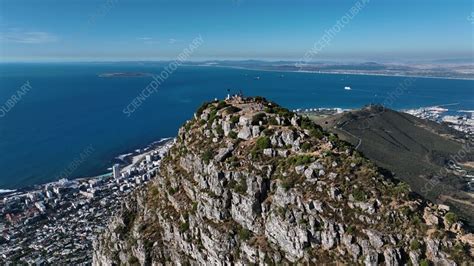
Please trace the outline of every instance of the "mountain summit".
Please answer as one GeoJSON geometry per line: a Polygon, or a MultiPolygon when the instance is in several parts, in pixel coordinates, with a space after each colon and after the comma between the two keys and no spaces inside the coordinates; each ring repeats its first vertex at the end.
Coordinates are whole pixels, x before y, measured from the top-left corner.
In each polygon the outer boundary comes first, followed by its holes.
{"type": "Polygon", "coordinates": [[[371,265],[437,264],[454,265],[472,261],[473,234],[466,232],[455,214],[446,206],[433,204],[413,195],[407,185],[383,176],[375,164],[365,158],[350,145],[312,122],[260,97],[252,98],[235,97],[228,100],[205,103],[179,131],[176,142],[162,162],[157,176],[146,188],[135,192],[122,204],[122,208],[111,220],[108,227],[94,243],[94,265],[127,264],[157,265],[161,263],[221,265],[225,264],[324,263],[338,262],[371,265]]]}

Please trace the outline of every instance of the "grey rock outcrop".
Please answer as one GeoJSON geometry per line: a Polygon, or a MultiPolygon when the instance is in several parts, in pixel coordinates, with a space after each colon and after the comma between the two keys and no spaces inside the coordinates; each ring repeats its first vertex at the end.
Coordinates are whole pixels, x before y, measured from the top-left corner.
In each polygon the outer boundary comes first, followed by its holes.
{"type": "Polygon", "coordinates": [[[93,265],[135,264],[153,265],[189,264],[194,265],[242,265],[255,264],[264,265],[297,263],[313,265],[335,263],[375,265],[402,265],[410,261],[415,264],[423,260],[448,265],[472,259],[471,255],[447,252],[460,243],[471,246],[474,238],[460,228],[447,234],[434,217],[444,217],[447,211],[421,200],[409,198],[408,193],[398,193],[401,189],[383,176],[373,165],[361,163],[361,157],[344,143],[331,138],[316,125],[272,103],[259,99],[234,98],[223,103],[210,103],[190,122],[188,130],[180,129],[175,145],[163,160],[155,178],[145,189],[136,191],[125,200],[105,230],[94,243],[93,265]],[[225,135],[211,137],[221,125],[225,135]],[[433,232],[446,235],[443,239],[435,237],[433,232]],[[236,138],[230,138],[230,131],[238,133],[236,138]],[[322,137],[316,138],[310,133],[319,132],[322,137]],[[311,149],[302,150],[303,144],[311,149]],[[254,118],[259,118],[257,127],[254,118]]]}

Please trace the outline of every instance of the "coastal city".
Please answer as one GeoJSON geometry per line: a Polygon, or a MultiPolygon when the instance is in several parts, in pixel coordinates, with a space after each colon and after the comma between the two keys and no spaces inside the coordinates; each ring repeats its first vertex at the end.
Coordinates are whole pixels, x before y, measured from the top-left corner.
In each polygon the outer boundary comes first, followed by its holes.
{"type": "Polygon", "coordinates": [[[25,263],[29,265],[36,265],[66,263],[74,264],[83,263],[92,263],[92,245],[95,235],[104,229],[109,217],[120,208],[121,199],[125,197],[137,188],[142,186],[153,178],[162,158],[175,141],[170,139],[165,139],[158,146],[141,150],[134,155],[130,164],[122,168],[119,164],[113,165],[111,173],[93,178],[86,178],[70,180],[66,179],[38,186],[30,190],[0,194],[0,263],[25,263]]]}
{"type": "Polygon", "coordinates": [[[413,109],[403,110],[402,111],[417,117],[420,118],[434,121],[440,123],[442,122],[453,128],[457,130],[465,133],[470,136],[474,136],[474,111],[464,110],[456,111],[456,114],[447,114],[450,110],[441,106],[432,106],[430,107],[425,107],[413,109]]]}

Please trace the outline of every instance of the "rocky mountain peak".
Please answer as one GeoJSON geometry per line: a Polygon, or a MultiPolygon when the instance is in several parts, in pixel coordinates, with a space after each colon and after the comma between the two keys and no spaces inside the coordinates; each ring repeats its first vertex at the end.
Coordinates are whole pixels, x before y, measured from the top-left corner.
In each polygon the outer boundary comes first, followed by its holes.
{"type": "Polygon", "coordinates": [[[408,186],[384,176],[374,164],[365,158],[349,144],[326,132],[316,124],[260,97],[252,98],[234,97],[224,101],[205,103],[179,131],[176,143],[162,162],[159,173],[145,190],[136,191],[123,205],[121,209],[95,243],[94,264],[148,264],[167,263],[216,264],[328,263],[339,262],[373,265],[383,263],[391,265],[439,263],[453,265],[472,260],[473,235],[464,230],[462,223],[448,207],[432,204],[412,195],[408,186]]]}

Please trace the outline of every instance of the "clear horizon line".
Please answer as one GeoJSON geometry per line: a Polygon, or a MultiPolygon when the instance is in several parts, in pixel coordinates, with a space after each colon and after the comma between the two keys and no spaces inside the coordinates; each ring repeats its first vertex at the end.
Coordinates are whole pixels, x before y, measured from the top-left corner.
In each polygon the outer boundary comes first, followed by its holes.
{"type": "MultiPolygon", "coordinates": [[[[474,64],[474,60],[469,57],[464,58],[454,57],[452,58],[443,58],[421,59],[412,60],[402,59],[398,60],[388,59],[322,59],[304,63],[309,65],[317,63],[369,63],[367,62],[384,64],[391,63],[398,63],[405,64],[410,63],[435,62],[439,63],[443,61],[449,61],[453,60],[462,61],[466,64],[474,64]]],[[[135,59],[89,60],[57,60],[53,59],[37,60],[8,60],[2,61],[0,58],[0,64],[19,63],[114,63],[127,62],[131,63],[138,62],[147,62],[151,63],[156,62],[170,62],[176,59],[171,58],[169,59],[135,59]]],[[[221,62],[226,61],[235,62],[252,61],[273,63],[271,62],[290,62],[292,63],[301,61],[298,59],[258,59],[254,58],[238,59],[230,59],[223,58],[219,59],[204,59],[188,60],[184,62],[196,63],[203,62],[221,62]]]]}

